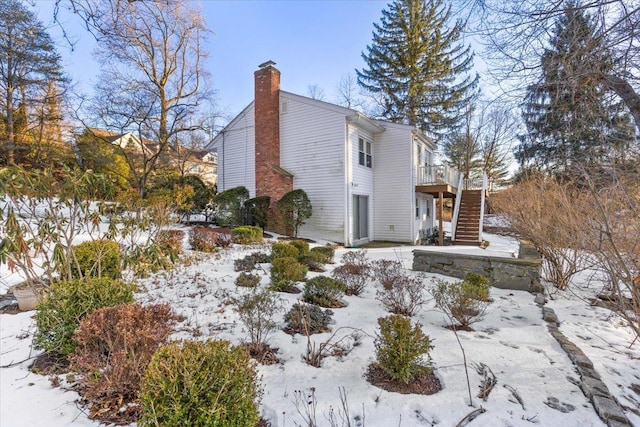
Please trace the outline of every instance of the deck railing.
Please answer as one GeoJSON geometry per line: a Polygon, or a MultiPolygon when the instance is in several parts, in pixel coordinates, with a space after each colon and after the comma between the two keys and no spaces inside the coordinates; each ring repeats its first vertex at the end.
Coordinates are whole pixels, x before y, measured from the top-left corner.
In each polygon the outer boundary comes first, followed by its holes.
{"type": "Polygon", "coordinates": [[[458,171],[455,169],[446,165],[427,165],[418,167],[417,185],[435,185],[448,184],[454,187],[458,186],[459,175],[458,171]]]}

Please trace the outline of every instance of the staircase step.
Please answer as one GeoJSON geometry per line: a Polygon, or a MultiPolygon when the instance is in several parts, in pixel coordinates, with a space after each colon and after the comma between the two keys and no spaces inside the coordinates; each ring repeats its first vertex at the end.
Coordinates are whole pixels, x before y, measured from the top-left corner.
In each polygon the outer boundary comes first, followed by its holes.
{"type": "Polygon", "coordinates": [[[460,240],[456,239],[456,240],[452,242],[454,246],[455,245],[474,246],[480,246],[480,242],[479,242],[476,240],[460,240]]]}

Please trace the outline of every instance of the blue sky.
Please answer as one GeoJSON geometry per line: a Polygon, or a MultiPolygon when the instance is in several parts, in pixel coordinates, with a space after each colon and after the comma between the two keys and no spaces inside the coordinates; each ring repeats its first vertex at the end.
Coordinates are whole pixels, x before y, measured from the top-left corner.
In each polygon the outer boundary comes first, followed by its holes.
{"type": "MultiPolygon", "coordinates": [[[[209,59],[206,67],[212,76],[219,111],[232,116],[242,110],[253,98],[253,73],[263,61],[273,60],[282,74],[281,89],[307,96],[308,85],[316,85],[324,90],[326,101],[335,101],[336,88],[342,76],[364,66],[361,54],[371,42],[374,22],[379,22],[382,10],[388,5],[388,0],[354,0],[242,1],[202,0],[206,23],[212,32],[208,40],[209,59]]],[[[67,71],[83,92],[89,92],[98,75],[98,67],[91,54],[94,44],[90,35],[81,28],[76,17],[62,15],[65,28],[72,39],[77,41],[73,52],[61,36],[59,30],[52,23],[53,0],[36,0],[33,5],[41,21],[50,28],[50,32],[58,44],[67,71]]]]}

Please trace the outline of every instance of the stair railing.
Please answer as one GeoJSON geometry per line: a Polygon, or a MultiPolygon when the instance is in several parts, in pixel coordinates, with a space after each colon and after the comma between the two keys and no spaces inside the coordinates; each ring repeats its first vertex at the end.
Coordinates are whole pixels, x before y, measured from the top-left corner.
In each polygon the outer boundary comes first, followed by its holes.
{"type": "Polygon", "coordinates": [[[483,238],[482,234],[483,230],[483,220],[485,208],[485,197],[488,187],[488,178],[487,173],[483,171],[482,181],[481,202],[480,211],[480,215],[478,235],[479,242],[481,245],[483,238]]]}
{"type": "Polygon", "coordinates": [[[459,174],[458,187],[457,186],[458,191],[456,195],[456,199],[454,209],[452,221],[452,243],[456,238],[457,225],[460,207],[462,196],[464,180],[463,174],[459,174]]]}

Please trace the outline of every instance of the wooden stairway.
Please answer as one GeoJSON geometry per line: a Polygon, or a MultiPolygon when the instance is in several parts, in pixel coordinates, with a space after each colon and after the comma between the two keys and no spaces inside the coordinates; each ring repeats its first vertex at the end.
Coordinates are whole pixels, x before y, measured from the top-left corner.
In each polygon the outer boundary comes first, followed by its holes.
{"type": "Polygon", "coordinates": [[[479,246],[479,228],[481,215],[482,195],[482,190],[462,190],[461,197],[456,225],[454,245],[462,245],[479,246]]]}

